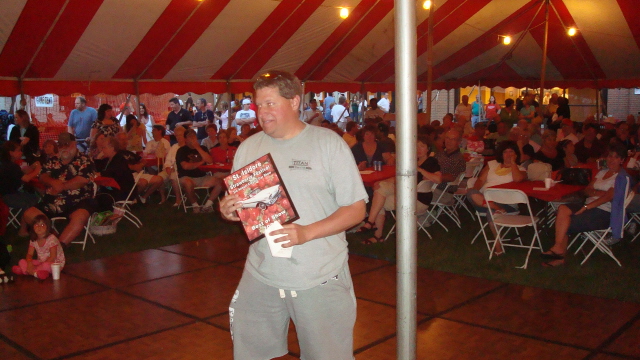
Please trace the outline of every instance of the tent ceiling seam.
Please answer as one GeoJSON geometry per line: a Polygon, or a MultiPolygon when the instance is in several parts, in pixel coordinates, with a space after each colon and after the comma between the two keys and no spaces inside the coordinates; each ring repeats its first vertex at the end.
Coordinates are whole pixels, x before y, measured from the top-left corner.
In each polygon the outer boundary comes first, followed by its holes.
{"type": "Polygon", "coordinates": [[[309,81],[309,78],[317,71],[320,66],[322,66],[338,47],[345,41],[358,25],[367,15],[374,8],[380,3],[380,0],[377,0],[375,4],[368,9],[360,18],[348,31],[344,36],[342,36],[341,40],[336,43],[326,54],[322,59],[322,60],[317,62],[315,66],[309,71],[308,70],[307,76],[300,81],[309,81]]]}
{"type": "MultiPolygon", "coordinates": [[[[593,80],[597,81],[598,79],[591,67],[581,50],[577,45],[573,37],[570,37],[571,42],[583,61],[587,69],[592,76],[593,80]]],[[[568,28],[567,27],[556,8],[550,0],[550,4],[555,13],[558,18],[564,29],[568,28]]]]}
{"type": "Polygon", "coordinates": [[[66,0],[64,4],[61,8],[56,17],[49,28],[47,32],[41,41],[38,47],[32,56],[29,62],[25,68],[20,76],[20,79],[23,79],[31,67],[37,56],[47,40],[49,36],[55,27],[66,8],[70,0],[66,0]]]}
{"type": "MultiPolygon", "coordinates": [[[[480,80],[484,81],[488,76],[492,74],[510,58],[517,47],[521,42],[529,31],[533,22],[540,12],[540,11],[544,5],[544,0],[540,0],[541,4],[529,23],[525,29],[521,34],[514,44],[504,56],[495,64],[494,63],[494,68],[490,71],[482,78],[480,80]]],[[[522,12],[520,16],[515,17],[509,22],[504,24],[505,27],[517,19],[525,14],[538,3],[533,3],[530,8],[528,8],[522,12]]],[[[499,34],[489,34],[488,31],[483,34],[483,36],[495,36],[499,34]]],[[[460,77],[459,78],[463,78],[475,72],[469,72],[460,77]]],[[[444,81],[456,81],[458,78],[453,78],[451,79],[447,79],[444,81]]]]}
{"type": "Polygon", "coordinates": [[[180,26],[171,36],[164,45],[142,71],[137,77],[134,77],[134,80],[138,80],[142,78],[142,77],[155,62],[158,58],[164,51],[169,45],[172,41],[193,16],[198,10],[202,6],[203,2],[201,0],[196,6],[191,13],[183,22],[180,26]]]}
{"type": "Polygon", "coordinates": [[[271,34],[261,45],[254,48],[250,56],[246,57],[246,60],[239,66],[237,66],[235,72],[226,80],[234,80],[234,76],[249,62],[251,61],[264,44],[268,42],[276,33],[293,15],[302,5],[306,0],[304,0],[297,4],[296,8],[292,10],[289,14],[271,34]]]}

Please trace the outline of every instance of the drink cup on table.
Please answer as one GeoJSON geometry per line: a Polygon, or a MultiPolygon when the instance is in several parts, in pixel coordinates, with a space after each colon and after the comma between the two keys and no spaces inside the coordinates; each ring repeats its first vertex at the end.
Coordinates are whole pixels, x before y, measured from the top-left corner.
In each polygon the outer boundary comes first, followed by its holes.
{"type": "Polygon", "coordinates": [[[553,180],[550,178],[545,178],[544,182],[545,184],[545,188],[548,189],[553,186],[553,180]]]}

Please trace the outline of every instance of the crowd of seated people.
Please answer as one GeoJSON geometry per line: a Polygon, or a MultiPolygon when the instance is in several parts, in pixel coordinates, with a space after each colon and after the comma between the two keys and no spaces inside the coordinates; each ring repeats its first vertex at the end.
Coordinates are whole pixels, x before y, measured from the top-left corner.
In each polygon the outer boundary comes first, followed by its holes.
{"type": "MultiPolygon", "coordinates": [[[[113,109],[108,103],[98,107],[96,120],[91,124],[87,153],[80,152],[74,134],[63,133],[57,142],[48,140],[41,149],[32,146],[39,143],[37,128],[30,123],[28,112],[16,112],[16,126],[0,155],[0,167],[6,175],[0,182],[3,200],[9,207],[23,209],[21,234],[25,233],[29,225],[38,214],[67,217],[70,221],[61,234],[60,241],[65,246],[81,232],[90,214],[108,208],[102,201],[97,201],[94,194],[109,194],[115,201],[124,200],[133,189],[133,198],[144,204],[154,192],[159,192],[162,204],[167,200],[166,188],[172,187],[176,200],[174,207],[182,202],[181,188],[190,208],[196,213],[213,211],[213,203],[222,190],[221,172],[212,177],[198,168],[205,163],[232,163],[236,148],[248,137],[260,130],[248,122],[238,126],[227,111],[227,129],[221,128],[215,121],[200,127],[207,136],[200,140],[183,116],[188,116],[178,110],[177,123],[168,124],[177,142],[173,145],[165,139],[166,127],[152,124],[151,138],[147,139],[146,130],[151,120],[147,117],[142,124],[134,114],[126,114],[124,127],[114,116],[113,109]],[[119,189],[101,187],[95,190],[92,180],[99,175],[112,178],[119,184],[119,189]],[[24,192],[21,187],[38,179],[43,189],[42,201],[33,193],[24,192]],[[195,194],[196,187],[210,188],[209,197],[201,203],[195,194]],[[154,155],[159,160],[155,166],[148,166],[141,155],[154,155]],[[135,180],[140,171],[145,171],[134,190],[135,180]]],[[[639,130],[632,115],[609,131],[600,129],[599,124],[589,122],[582,127],[571,121],[566,99],[556,96],[550,100],[550,106],[541,110],[534,97],[528,95],[517,109],[512,99],[507,99],[505,107],[498,109],[494,99],[486,113],[491,115],[488,122],[478,121],[473,128],[462,107],[455,114],[446,114],[441,121],[418,128],[418,177],[439,184],[432,193],[418,195],[419,211],[427,209],[433,196],[452,203],[454,194],[440,192],[466,168],[461,149],[480,153],[490,139],[495,142],[495,160],[488,162],[468,195],[468,200],[481,212],[487,205],[500,212],[514,210],[500,204],[485,204],[482,193],[487,186],[526,179],[526,166],[535,162],[549,163],[553,171],[613,156],[610,146],[632,151],[640,147],[639,130]]],[[[331,121],[313,122],[331,129],[341,136],[351,149],[359,169],[371,168],[376,160],[388,165],[395,165],[395,138],[389,122],[376,115],[385,116],[372,100],[362,128],[354,120],[347,121],[343,129],[331,121]]],[[[394,209],[395,187],[391,180],[374,184],[372,210],[360,230],[372,232],[372,236],[364,241],[368,244],[381,242],[385,211],[394,209]]],[[[564,256],[563,236],[558,235],[550,256],[564,256]]],[[[562,208],[562,215],[569,219],[577,213],[562,208]]]]}
{"type": "MultiPolygon", "coordinates": [[[[217,131],[223,118],[207,114],[206,124],[197,123],[207,134],[202,147],[190,127],[196,126],[187,121],[171,125],[178,142],[172,147],[166,138],[166,126],[154,124],[144,105],[140,106],[143,123],[131,111],[129,106],[122,107],[120,119],[116,118],[112,105],[102,104],[96,110],[87,106],[85,98],[77,97],[66,132],[61,133],[57,141],[47,139],[41,148],[38,128],[32,124],[28,112],[17,109],[14,127],[0,150],[0,169],[4,175],[0,179],[0,194],[3,206],[20,212],[20,235],[26,235],[33,220],[39,215],[67,218],[68,222],[60,234],[60,242],[64,247],[82,232],[91,214],[112,209],[114,202],[127,199],[144,204],[154,192],[159,192],[162,204],[167,200],[166,188],[173,187],[177,207],[181,202],[181,187],[193,212],[213,212],[213,202],[222,190],[222,176],[229,173],[219,173],[213,177],[201,172],[198,166],[214,161],[226,163],[232,162],[236,147],[245,139],[258,131],[252,124],[243,124],[239,136],[236,126],[228,126],[234,114],[225,111],[227,130],[217,131]],[[194,193],[195,187],[207,187],[211,190],[207,199],[200,205],[194,193]],[[99,177],[111,178],[118,186],[99,186],[94,180],[99,177]],[[156,157],[156,165],[148,164],[144,156],[156,157]],[[147,137],[148,128],[152,136],[147,137]]],[[[185,117],[177,120],[192,120],[183,111],[177,112],[185,117]]],[[[176,99],[170,99],[170,104],[178,103],[176,99]]]]}

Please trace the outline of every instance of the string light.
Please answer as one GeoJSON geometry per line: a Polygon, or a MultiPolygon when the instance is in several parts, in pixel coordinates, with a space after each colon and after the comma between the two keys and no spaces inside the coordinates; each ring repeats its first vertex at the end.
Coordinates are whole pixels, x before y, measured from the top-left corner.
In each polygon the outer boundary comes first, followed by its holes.
{"type": "Polygon", "coordinates": [[[344,19],[346,19],[349,15],[349,9],[347,8],[341,8],[339,13],[341,18],[344,19]]]}
{"type": "Polygon", "coordinates": [[[577,34],[577,29],[574,27],[570,27],[567,31],[567,33],[569,36],[573,36],[577,34]]]}
{"type": "Polygon", "coordinates": [[[432,4],[431,4],[432,2],[430,0],[426,0],[425,2],[424,0],[423,7],[425,10],[429,10],[432,4]]]}
{"type": "Polygon", "coordinates": [[[507,35],[498,35],[499,39],[503,44],[504,45],[509,45],[511,42],[511,37],[507,35]]]}

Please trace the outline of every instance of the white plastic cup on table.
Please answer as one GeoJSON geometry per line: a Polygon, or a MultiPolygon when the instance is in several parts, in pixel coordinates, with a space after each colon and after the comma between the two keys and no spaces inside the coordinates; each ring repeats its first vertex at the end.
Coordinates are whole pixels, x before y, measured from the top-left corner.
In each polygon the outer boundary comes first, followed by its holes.
{"type": "Polygon", "coordinates": [[[61,269],[61,264],[57,263],[53,263],[51,264],[52,276],[53,280],[58,280],[60,279],[61,269]]]}
{"type": "Polygon", "coordinates": [[[553,184],[553,180],[550,178],[545,178],[544,183],[545,183],[545,187],[546,189],[550,189],[550,186],[551,188],[553,184]]]}

